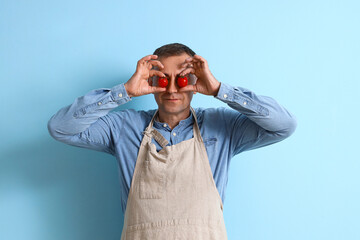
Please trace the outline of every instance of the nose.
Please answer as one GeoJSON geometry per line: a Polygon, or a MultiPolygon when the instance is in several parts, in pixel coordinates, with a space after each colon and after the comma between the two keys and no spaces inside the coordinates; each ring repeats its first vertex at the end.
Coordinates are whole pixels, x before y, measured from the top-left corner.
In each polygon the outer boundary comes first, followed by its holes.
{"type": "Polygon", "coordinates": [[[170,79],[169,80],[167,88],[167,92],[170,93],[174,93],[178,92],[177,84],[176,83],[176,79],[174,77],[170,77],[172,78],[170,79]]]}

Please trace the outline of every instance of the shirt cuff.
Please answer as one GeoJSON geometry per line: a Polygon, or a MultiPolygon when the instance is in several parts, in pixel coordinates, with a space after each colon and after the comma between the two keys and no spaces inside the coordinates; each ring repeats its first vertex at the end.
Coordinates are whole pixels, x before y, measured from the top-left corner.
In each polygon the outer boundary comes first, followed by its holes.
{"type": "Polygon", "coordinates": [[[113,100],[119,104],[123,104],[130,101],[132,99],[128,95],[125,88],[124,83],[119,84],[111,88],[111,93],[113,100]]]}
{"type": "Polygon", "coordinates": [[[257,98],[252,98],[248,95],[244,93],[246,92],[250,92],[250,91],[244,88],[240,87],[234,87],[224,83],[221,83],[220,88],[217,95],[214,97],[220,100],[239,111],[245,111],[244,113],[248,111],[250,111],[254,113],[256,113],[267,116],[269,113],[268,109],[263,106],[260,102],[255,99],[257,98]]]}
{"type": "Polygon", "coordinates": [[[220,87],[218,93],[215,97],[216,98],[220,100],[225,102],[232,101],[233,101],[233,91],[234,91],[233,87],[222,82],[221,81],[220,87]]]}

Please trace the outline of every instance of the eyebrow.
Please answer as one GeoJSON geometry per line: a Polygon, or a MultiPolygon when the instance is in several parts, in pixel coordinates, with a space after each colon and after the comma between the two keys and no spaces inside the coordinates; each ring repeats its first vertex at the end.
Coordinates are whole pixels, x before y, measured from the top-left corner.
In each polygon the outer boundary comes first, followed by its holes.
{"type": "MultiPolygon", "coordinates": [[[[169,74],[165,73],[163,74],[167,77],[169,77],[169,74]]],[[[180,74],[177,74],[176,77],[180,76],[180,74]]]]}
{"type": "MultiPolygon", "coordinates": [[[[163,74],[168,78],[169,78],[169,74],[165,73],[163,74]]],[[[181,76],[180,75],[180,73],[175,76],[177,77],[181,76]]],[[[189,74],[185,74],[188,75],[192,73],[187,73],[189,74]]]]}

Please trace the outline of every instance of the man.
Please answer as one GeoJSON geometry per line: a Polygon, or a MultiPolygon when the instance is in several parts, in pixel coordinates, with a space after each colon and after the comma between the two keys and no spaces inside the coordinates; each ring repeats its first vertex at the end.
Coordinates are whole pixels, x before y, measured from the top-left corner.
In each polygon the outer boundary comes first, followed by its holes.
{"type": "Polygon", "coordinates": [[[61,109],[49,120],[48,127],[51,136],[58,140],[71,145],[88,148],[109,153],[117,158],[121,175],[120,180],[122,187],[122,206],[125,213],[124,225],[121,239],[227,239],[222,211],[230,161],[233,156],[247,150],[258,148],[278,142],[290,136],[296,128],[296,120],[292,114],[270,97],[262,96],[242,87],[233,87],[217,80],[210,71],[207,61],[183,44],[175,43],[165,45],[155,50],[154,54],[146,56],[138,61],[136,71],[129,80],[110,89],[96,89],[77,99],[72,104],[61,109]],[[109,111],[137,96],[153,93],[158,106],[158,110],[138,111],[128,109],[120,111],[109,111]],[[194,93],[199,93],[213,97],[228,104],[229,108],[192,108],[190,104],[194,93]],[[181,87],[177,84],[177,79],[182,76],[188,77],[189,85],[181,87]],[[159,77],[166,77],[169,84],[165,87],[159,87],[159,77]]]}

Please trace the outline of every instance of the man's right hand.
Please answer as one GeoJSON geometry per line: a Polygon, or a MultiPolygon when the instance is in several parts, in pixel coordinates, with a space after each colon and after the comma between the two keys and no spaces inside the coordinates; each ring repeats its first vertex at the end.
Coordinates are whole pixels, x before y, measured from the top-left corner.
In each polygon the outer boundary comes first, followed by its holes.
{"type": "Polygon", "coordinates": [[[146,94],[162,92],[166,91],[166,88],[156,86],[152,86],[152,77],[156,75],[160,77],[167,77],[162,72],[151,68],[156,65],[159,69],[163,69],[164,67],[163,65],[159,60],[153,60],[159,57],[156,55],[148,55],[140,59],[137,63],[137,67],[135,72],[132,76],[124,85],[128,95],[131,97],[141,96],[146,94]]]}

